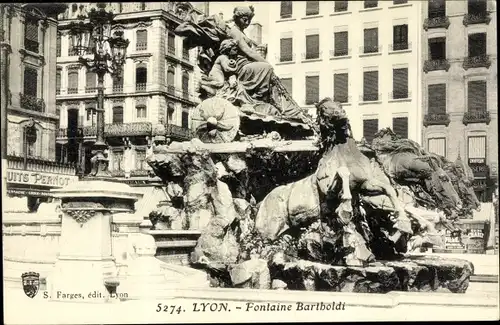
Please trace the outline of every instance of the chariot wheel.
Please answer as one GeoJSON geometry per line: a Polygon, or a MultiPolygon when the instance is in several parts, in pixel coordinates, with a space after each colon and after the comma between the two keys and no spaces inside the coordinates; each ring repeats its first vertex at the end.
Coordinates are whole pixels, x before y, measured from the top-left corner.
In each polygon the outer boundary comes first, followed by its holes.
{"type": "Polygon", "coordinates": [[[234,140],[238,132],[240,125],[240,112],[238,108],[225,99],[217,97],[213,97],[205,100],[196,107],[191,118],[191,129],[202,142],[207,143],[227,143],[234,140]]]}

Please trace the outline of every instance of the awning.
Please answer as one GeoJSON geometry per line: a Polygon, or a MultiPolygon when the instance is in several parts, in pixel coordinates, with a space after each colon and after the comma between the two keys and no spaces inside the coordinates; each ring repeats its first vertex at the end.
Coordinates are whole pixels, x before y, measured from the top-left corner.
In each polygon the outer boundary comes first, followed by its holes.
{"type": "Polygon", "coordinates": [[[305,130],[311,130],[310,126],[304,123],[297,122],[288,120],[282,119],[281,118],[269,115],[263,116],[259,116],[254,114],[252,115],[242,114],[241,118],[243,119],[247,119],[255,121],[261,121],[265,123],[274,123],[282,125],[287,125],[293,127],[300,127],[304,129],[305,130]]]}

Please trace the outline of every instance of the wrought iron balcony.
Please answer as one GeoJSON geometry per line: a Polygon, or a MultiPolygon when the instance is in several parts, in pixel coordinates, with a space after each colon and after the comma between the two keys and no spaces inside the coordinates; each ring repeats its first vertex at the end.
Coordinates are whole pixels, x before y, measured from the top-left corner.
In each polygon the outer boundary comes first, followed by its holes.
{"type": "Polygon", "coordinates": [[[312,60],[321,59],[322,55],[322,51],[317,51],[319,52],[308,52],[302,53],[302,60],[312,60]]]}
{"type": "Polygon", "coordinates": [[[466,125],[476,123],[484,123],[488,125],[491,121],[490,111],[483,110],[485,111],[469,111],[464,113],[463,120],[463,124],[466,125]]]}
{"type": "Polygon", "coordinates": [[[489,12],[483,12],[481,13],[471,13],[465,14],[463,21],[463,25],[466,26],[476,24],[487,24],[491,21],[491,17],[489,12]]]}
{"type": "Polygon", "coordinates": [[[123,93],[123,84],[113,84],[113,88],[112,89],[113,93],[123,93]]]}
{"type": "Polygon", "coordinates": [[[397,90],[399,91],[390,92],[389,95],[389,99],[393,100],[404,99],[410,99],[411,97],[411,91],[406,90],[397,90]]]}
{"type": "Polygon", "coordinates": [[[93,93],[97,92],[97,87],[86,87],[85,89],[85,93],[93,93]]]}
{"type": "Polygon", "coordinates": [[[46,106],[44,100],[33,96],[20,93],[20,104],[23,109],[25,109],[40,112],[45,112],[45,108],[46,106]]]}
{"type": "Polygon", "coordinates": [[[423,125],[426,127],[432,125],[443,125],[448,126],[450,123],[450,119],[449,114],[445,113],[429,113],[424,116],[423,125]]]}
{"type": "Polygon", "coordinates": [[[282,62],[294,62],[295,60],[295,53],[291,54],[284,54],[276,55],[275,58],[277,61],[282,62]]]}
{"type": "MultiPolygon", "coordinates": [[[[152,133],[152,123],[148,122],[133,122],[135,123],[111,124],[106,124],[104,134],[105,132],[105,137],[134,136],[150,136],[152,133]]],[[[83,127],[79,127],[77,130],[66,129],[68,128],[62,128],[58,130],[57,138],[80,137],[95,137],[97,133],[96,126],[87,126],[83,127]]]]}
{"type": "Polygon", "coordinates": [[[330,50],[330,57],[339,57],[350,56],[351,54],[351,49],[344,48],[342,49],[338,49],[330,50]]]}
{"type": "Polygon", "coordinates": [[[168,136],[182,139],[187,140],[191,140],[194,136],[193,132],[190,129],[175,125],[169,124],[165,126],[166,131],[164,136],[168,136]]]}
{"type": "Polygon", "coordinates": [[[399,42],[401,43],[397,43],[389,44],[389,51],[392,52],[402,51],[411,49],[411,42],[399,42]]]}
{"type": "Polygon", "coordinates": [[[427,73],[431,71],[445,70],[446,72],[450,69],[450,64],[448,60],[446,59],[442,59],[438,60],[426,60],[424,63],[424,67],[423,69],[425,73],[427,73]]]}
{"type": "Polygon", "coordinates": [[[133,170],[130,172],[130,176],[135,177],[140,177],[149,176],[152,172],[153,171],[142,169],[135,169],[137,170],[133,170]]]}
{"type": "Polygon", "coordinates": [[[147,50],[147,42],[140,42],[136,43],[136,51],[143,51],[147,50]]]}
{"type": "Polygon", "coordinates": [[[43,172],[60,174],[67,175],[76,175],[76,165],[69,163],[62,163],[50,160],[45,159],[40,157],[27,157],[26,162],[26,167],[24,164],[24,156],[9,154],[7,157],[7,164],[9,169],[23,169],[31,171],[43,172]]]}
{"type": "Polygon", "coordinates": [[[487,55],[480,55],[482,56],[466,57],[464,60],[463,67],[466,71],[467,70],[471,68],[478,68],[483,67],[488,68],[491,66],[491,62],[489,56],[487,55]]]}
{"type": "Polygon", "coordinates": [[[360,101],[363,102],[373,102],[380,101],[382,96],[382,94],[378,93],[367,93],[360,96],[360,101]]]}
{"type": "Polygon", "coordinates": [[[437,28],[443,28],[448,29],[448,28],[450,24],[449,18],[446,16],[438,16],[440,17],[429,18],[425,19],[423,27],[426,32],[428,29],[437,28]]]}
{"type": "Polygon", "coordinates": [[[374,54],[381,53],[382,51],[382,45],[374,45],[372,46],[360,46],[360,54],[374,54]]]}
{"type": "Polygon", "coordinates": [[[67,93],[70,94],[77,94],[78,92],[78,88],[67,88],[67,93]]]}
{"type": "Polygon", "coordinates": [[[136,92],[142,91],[146,91],[147,85],[146,87],[146,83],[136,83],[136,92]]]}

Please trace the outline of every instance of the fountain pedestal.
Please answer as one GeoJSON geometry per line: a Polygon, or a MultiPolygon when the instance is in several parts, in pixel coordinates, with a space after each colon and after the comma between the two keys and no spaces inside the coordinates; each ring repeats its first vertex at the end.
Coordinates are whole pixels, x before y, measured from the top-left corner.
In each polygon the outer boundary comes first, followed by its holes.
{"type": "Polygon", "coordinates": [[[53,190],[55,196],[62,200],[62,217],[61,234],[59,246],[59,254],[52,273],[47,280],[50,298],[56,300],[78,300],[92,302],[103,300],[110,296],[106,284],[117,280],[117,269],[112,249],[112,232],[111,225],[113,213],[132,213],[134,209],[134,203],[143,195],[135,192],[126,184],[93,180],[74,183],[63,189],[53,190]]]}

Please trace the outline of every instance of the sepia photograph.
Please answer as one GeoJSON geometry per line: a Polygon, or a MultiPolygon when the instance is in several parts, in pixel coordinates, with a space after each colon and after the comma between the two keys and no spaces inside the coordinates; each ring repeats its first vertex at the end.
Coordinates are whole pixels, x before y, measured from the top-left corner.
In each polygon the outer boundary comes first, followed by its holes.
{"type": "Polygon", "coordinates": [[[273,322],[418,321],[500,320],[499,291],[497,17],[495,0],[352,0],[342,1],[43,2],[0,4],[0,68],[3,282],[4,324],[133,324],[273,322]]]}

